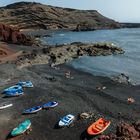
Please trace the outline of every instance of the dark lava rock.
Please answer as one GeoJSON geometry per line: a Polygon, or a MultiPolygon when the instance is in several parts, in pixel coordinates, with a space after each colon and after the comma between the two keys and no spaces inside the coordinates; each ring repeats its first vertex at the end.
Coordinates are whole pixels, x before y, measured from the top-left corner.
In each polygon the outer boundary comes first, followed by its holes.
{"type": "Polygon", "coordinates": [[[111,135],[103,135],[96,139],[93,140],[116,140],[117,136],[113,134],[109,134],[111,135]]]}
{"type": "Polygon", "coordinates": [[[134,123],[133,124],[133,125],[138,132],[140,132],[140,120],[139,120],[134,123]]]}
{"type": "Polygon", "coordinates": [[[117,76],[112,78],[113,80],[119,83],[127,84],[127,85],[131,84],[131,80],[130,80],[129,76],[125,75],[127,74],[122,73],[121,74],[117,76]]]}
{"type": "Polygon", "coordinates": [[[128,138],[133,138],[138,139],[139,137],[139,132],[135,130],[135,128],[133,126],[126,123],[121,123],[123,124],[118,125],[116,134],[118,135],[116,136],[123,137],[124,136],[128,138]]]}

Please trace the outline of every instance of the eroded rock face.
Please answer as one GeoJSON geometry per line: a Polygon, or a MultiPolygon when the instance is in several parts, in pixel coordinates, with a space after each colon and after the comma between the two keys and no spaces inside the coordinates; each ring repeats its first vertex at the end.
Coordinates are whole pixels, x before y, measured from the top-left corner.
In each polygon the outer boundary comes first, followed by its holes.
{"type": "Polygon", "coordinates": [[[2,41],[7,42],[19,44],[24,44],[28,45],[29,44],[30,46],[30,41],[31,41],[29,37],[21,33],[20,33],[19,29],[16,28],[5,24],[0,23],[0,36],[2,40],[2,41]]]}

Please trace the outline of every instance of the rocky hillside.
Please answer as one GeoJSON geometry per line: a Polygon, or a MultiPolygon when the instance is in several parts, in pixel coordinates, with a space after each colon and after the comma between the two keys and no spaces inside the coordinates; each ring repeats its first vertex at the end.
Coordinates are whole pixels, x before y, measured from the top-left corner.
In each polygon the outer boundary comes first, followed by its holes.
{"type": "Polygon", "coordinates": [[[96,11],[94,10],[79,10],[67,8],[62,8],[45,5],[39,3],[29,2],[20,2],[9,5],[0,8],[0,22],[10,24],[18,27],[21,29],[41,29],[39,28],[46,29],[66,29],[85,30],[90,30],[106,28],[119,28],[120,24],[116,22],[115,21],[105,17],[96,11]]]}

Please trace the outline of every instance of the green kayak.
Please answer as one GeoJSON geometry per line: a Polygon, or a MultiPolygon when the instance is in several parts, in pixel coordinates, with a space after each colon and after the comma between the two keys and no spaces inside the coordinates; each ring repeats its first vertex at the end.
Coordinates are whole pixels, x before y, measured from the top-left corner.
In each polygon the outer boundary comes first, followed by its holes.
{"type": "Polygon", "coordinates": [[[30,120],[27,120],[18,125],[18,127],[14,128],[11,133],[11,136],[15,136],[19,135],[23,133],[28,129],[30,128],[31,124],[30,120]]]}

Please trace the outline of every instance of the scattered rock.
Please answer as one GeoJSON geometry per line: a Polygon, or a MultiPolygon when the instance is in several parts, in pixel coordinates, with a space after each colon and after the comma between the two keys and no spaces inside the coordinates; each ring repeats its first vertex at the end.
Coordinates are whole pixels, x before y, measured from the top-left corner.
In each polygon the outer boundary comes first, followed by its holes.
{"type": "Polygon", "coordinates": [[[122,73],[121,74],[117,76],[112,78],[113,80],[119,83],[127,84],[127,85],[131,84],[131,80],[130,80],[129,76],[125,75],[127,74],[122,73]]]}
{"type": "Polygon", "coordinates": [[[117,136],[113,134],[109,134],[111,135],[103,135],[98,138],[94,139],[95,140],[117,140],[117,136]]]}
{"type": "Polygon", "coordinates": [[[85,119],[92,118],[94,115],[94,113],[88,112],[84,112],[80,114],[79,115],[79,119],[85,119]]]}
{"type": "Polygon", "coordinates": [[[46,77],[44,78],[50,81],[55,82],[56,80],[57,79],[53,76],[51,77],[46,77]]]}
{"type": "Polygon", "coordinates": [[[138,132],[140,133],[140,120],[139,120],[134,123],[133,124],[133,125],[138,132]]]}
{"type": "Polygon", "coordinates": [[[97,85],[96,90],[105,90],[106,88],[106,86],[98,86],[97,85]]]}

